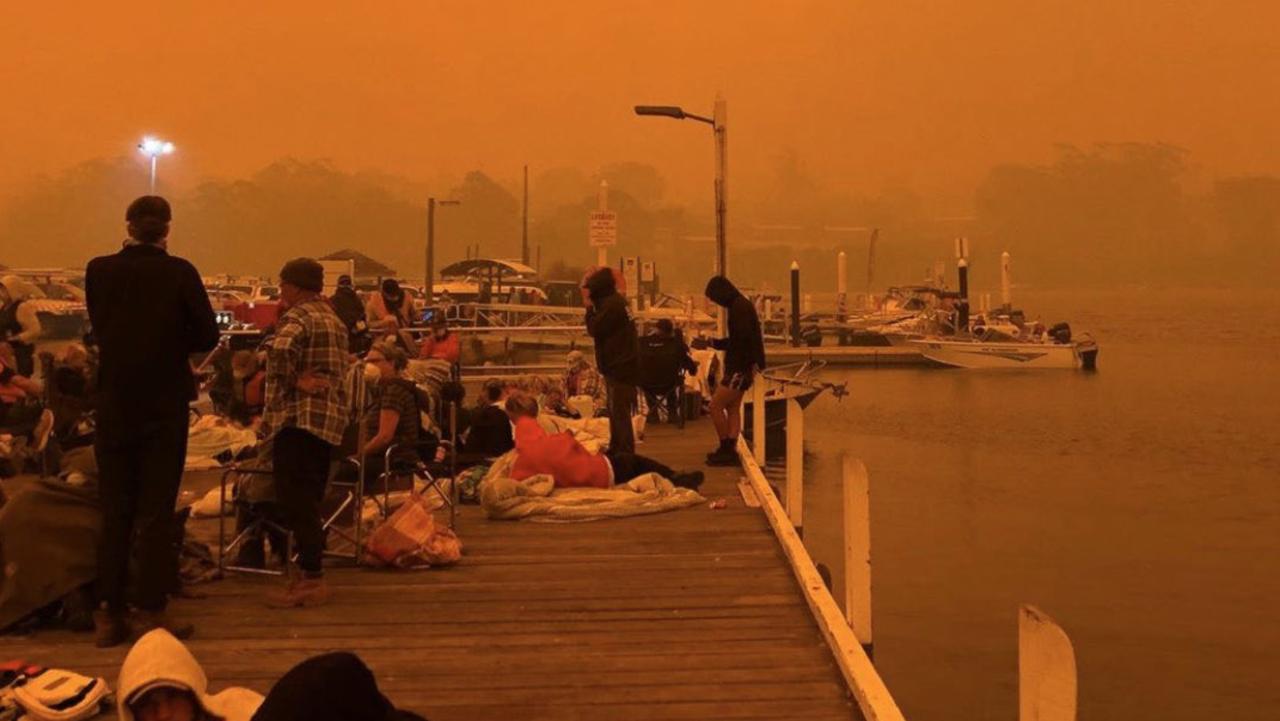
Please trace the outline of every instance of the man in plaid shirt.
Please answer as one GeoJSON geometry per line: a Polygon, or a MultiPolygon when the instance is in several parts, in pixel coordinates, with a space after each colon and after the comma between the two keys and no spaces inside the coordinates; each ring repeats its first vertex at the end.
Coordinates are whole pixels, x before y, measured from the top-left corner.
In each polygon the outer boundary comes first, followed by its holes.
{"type": "Polygon", "coordinates": [[[295,537],[301,576],[281,592],[270,594],[268,604],[278,607],[317,605],[326,601],[329,595],[321,564],[325,541],[320,512],[334,447],[339,445],[352,416],[345,383],[349,363],[347,330],[327,299],[320,295],[323,285],[323,267],[313,259],[301,258],[289,261],[280,272],[280,287],[284,310],[277,321],[276,332],[267,347],[266,398],[263,426],[265,437],[271,441],[276,492],[295,537]]]}

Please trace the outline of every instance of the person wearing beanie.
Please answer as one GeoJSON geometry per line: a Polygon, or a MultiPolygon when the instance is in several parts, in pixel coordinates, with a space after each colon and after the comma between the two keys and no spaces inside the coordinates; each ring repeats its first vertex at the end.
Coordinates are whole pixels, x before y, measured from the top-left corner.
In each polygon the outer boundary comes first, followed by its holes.
{"type": "Polygon", "coordinates": [[[359,352],[367,349],[369,337],[364,305],[354,288],[351,277],[347,275],[341,275],[338,279],[331,301],[335,311],[348,330],[348,339],[349,349],[353,352],[359,352]]]}
{"type": "Polygon", "coordinates": [[[280,608],[322,604],[330,595],[323,577],[322,561],[324,538],[320,509],[334,447],[340,444],[350,416],[345,383],[349,364],[347,328],[321,293],[324,285],[324,268],[312,258],[297,258],[286,263],[279,274],[283,312],[277,322],[276,333],[267,346],[266,395],[262,426],[264,438],[272,442],[272,461],[277,497],[295,539],[301,576],[286,588],[268,595],[268,605],[280,608]]]}
{"type": "Polygon", "coordinates": [[[144,196],[134,201],[124,213],[128,235],[120,252],[92,259],[86,268],[86,304],[100,354],[97,387],[95,454],[99,469],[99,493],[103,516],[102,541],[99,547],[99,590],[101,607],[94,615],[97,645],[114,646],[130,637],[130,623],[126,616],[126,587],[135,587],[136,624],[144,629],[165,628],[181,639],[191,635],[193,627],[176,623],[166,614],[167,590],[177,565],[177,545],[172,537],[172,517],[186,457],[189,403],[197,397],[190,361],[191,354],[212,351],[219,339],[219,328],[199,273],[191,263],[167,252],[171,208],[160,196],[144,196]],[[130,558],[136,559],[136,575],[130,579],[130,558]]]}
{"type": "Polygon", "coordinates": [[[708,465],[736,465],[738,461],[736,446],[741,427],[741,401],[746,390],[750,388],[755,372],[765,370],[765,357],[761,325],[753,304],[724,276],[714,276],[707,282],[705,296],[728,311],[727,328],[729,337],[712,341],[712,347],[725,352],[723,377],[719,386],[715,390],[709,405],[709,412],[720,441],[718,448],[707,456],[708,465]]]}

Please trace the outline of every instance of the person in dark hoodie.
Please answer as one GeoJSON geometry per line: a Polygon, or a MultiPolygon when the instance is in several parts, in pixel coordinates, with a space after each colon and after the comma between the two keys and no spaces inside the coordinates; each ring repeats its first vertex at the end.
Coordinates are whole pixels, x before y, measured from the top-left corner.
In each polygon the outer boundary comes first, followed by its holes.
{"type": "Polygon", "coordinates": [[[610,428],[610,451],[617,453],[635,453],[635,443],[632,421],[639,379],[639,348],[638,337],[625,300],[617,291],[617,284],[611,268],[603,267],[592,273],[582,285],[588,291],[587,307],[585,319],[587,330],[594,340],[597,368],[605,378],[610,428]]]}
{"type": "Polygon", "coordinates": [[[736,445],[741,426],[740,403],[745,392],[751,385],[754,374],[766,366],[761,325],[753,304],[723,275],[710,278],[705,290],[706,297],[728,310],[728,337],[711,341],[714,348],[725,351],[723,377],[710,402],[710,414],[720,440],[720,446],[706,457],[709,465],[732,465],[737,463],[736,445]]]}

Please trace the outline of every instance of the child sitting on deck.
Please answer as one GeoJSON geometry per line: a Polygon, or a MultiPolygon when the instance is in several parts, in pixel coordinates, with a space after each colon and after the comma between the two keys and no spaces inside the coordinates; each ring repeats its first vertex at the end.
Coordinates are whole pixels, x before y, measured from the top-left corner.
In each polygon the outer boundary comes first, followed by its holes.
{"type": "Polygon", "coordinates": [[[701,471],[679,472],[657,461],[637,454],[610,451],[596,455],[590,452],[569,433],[548,434],[537,421],[538,401],[528,396],[516,395],[507,399],[505,408],[515,426],[515,444],[517,456],[511,470],[511,477],[518,481],[539,474],[550,474],[558,488],[586,487],[607,488],[611,485],[625,483],[639,476],[652,472],[670,480],[675,486],[697,489],[704,479],[701,471]]]}

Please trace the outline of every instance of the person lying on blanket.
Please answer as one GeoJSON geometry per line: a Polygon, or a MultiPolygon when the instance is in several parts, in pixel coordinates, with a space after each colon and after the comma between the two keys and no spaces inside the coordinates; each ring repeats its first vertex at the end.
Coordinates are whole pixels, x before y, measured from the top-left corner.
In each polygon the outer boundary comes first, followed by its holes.
{"type": "Polygon", "coordinates": [[[549,434],[537,423],[538,403],[534,397],[518,394],[507,398],[505,408],[515,427],[515,447],[517,455],[511,469],[511,477],[518,481],[539,474],[551,474],[557,488],[589,487],[604,488],[623,483],[650,472],[663,476],[679,487],[697,489],[703,481],[703,471],[679,472],[655,460],[637,454],[608,451],[600,454],[592,454],[568,432],[549,434]]]}

